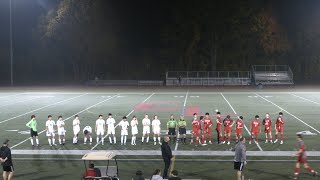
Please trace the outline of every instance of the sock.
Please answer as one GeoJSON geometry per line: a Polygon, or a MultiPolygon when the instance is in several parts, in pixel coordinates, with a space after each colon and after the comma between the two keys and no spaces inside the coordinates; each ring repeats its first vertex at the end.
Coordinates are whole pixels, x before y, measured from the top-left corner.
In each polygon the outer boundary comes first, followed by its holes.
{"type": "Polygon", "coordinates": [[[186,143],[186,138],[183,138],[183,142],[186,143]]]}
{"type": "Polygon", "coordinates": [[[85,144],[87,140],[87,139],[85,136],[84,141],[85,144]]]}
{"type": "Polygon", "coordinates": [[[38,146],[39,144],[39,139],[36,138],[36,142],[38,146]]]}
{"type": "Polygon", "coordinates": [[[284,138],[284,134],[281,134],[281,139],[283,142],[284,138]]]}
{"type": "Polygon", "coordinates": [[[92,138],[90,138],[90,143],[92,143],[92,138]]]}
{"type": "Polygon", "coordinates": [[[158,141],[160,144],[160,137],[158,137],[158,141]]]}
{"type": "Polygon", "coordinates": [[[180,138],[180,141],[183,142],[183,138],[180,138]]]}
{"type": "Polygon", "coordinates": [[[124,142],[124,136],[122,134],[121,139],[121,144],[125,143],[124,142]]]}
{"type": "Polygon", "coordinates": [[[116,144],[116,137],[114,135],[113,140],[114,138],[114,144],[116,144]]]}
{"type": "Polygon", "coordinates": [[[142,138],[142,144],[144,141],[144,135],[142,138]]]}
{"type": "Polygon", "coordinates": [[[238,141],[238,136],[236,136],[236,141],[238,141]]]}
{"type": "Polygon", "coordinates": [[[199,137],[197,137],[196,140],[195,144],[199,144],[199,137]]]}
{"type": "Polygon", "coordinates": [[[75,137],[75,143],[77,143],[77,137],[75,137]]]}
{"type": "Polygon", "coordinates": [[[97,137],[96,139],[97,145],[99,142],[99,137],[97,137]]]}
{"type": "Polygon", "coordinates": [[[295,168],[295,171],[294,176],[298,176],[300,169],[301,168],[295,168]]]}
{"type": "Polygon", "coordinates": [[[276,133],[275,137],[277,141],[278,139],[278,135],[276,133]]]}
{"type": "Polygon", "coordinates": [[[219,144],[220,140],[220,136],[221,135],[217,134],[217,141],[219,144]]]}
{"type": "Polygon", "coordinates": [[[59,144],[61,144],[62,143],[60,137],[59,140],[59,144]]]}
{"type": "Polygon", "coordinates": [[[126,144],[127,138],[127,136],[124,136],[124,144],[126,144]]]}
{"type": "Polygon", "coordinates": [[[309,172],[314,173],[314,171],[311,167],[307,167],[309,168],[306,168],[309,172]]]}
{"type": "Polygon", "coordinates": [[[53,138],[52,140],[52,144],[55,144],[55,139],[53,138]]]}
{"type": "Polygon", "coordinates": [[[132,136],[131,143],[132,144],[134,144],[134,136],[132,136]]]}
{"type": "Polygon", "coordinates": [[[148,143],[149,141],[149,137],[148,135],[146,142],[148,143]]]}
{"type": "Polygon", "coordinates": [[[109,141],[111,145],[112,143],[112,139],[109,135],[109,141]]]}
{"type": "Polygon", "coordinates": [[[29,139],[31,140],[31,145],[33,146],[34,145],[33,140],[33,138],[29,139]]]}
{"type": "Polygon", "coordinates": [[[75,143],[75,138],[73,138],[73,143],[75,143]]]}
{"type": "Polygon", "coordinates": [[[63,138],[63,143],[65,143],[65,138],[63,138]]]}
{"type": "Polygon", "coordinates": [[[211,143],[212,139],[212,136],[210,134],[209,136],[209,140],[211,143]]]}
{"type": "Polygon", "coordinates": [[[228,142],[230,142],[230,138],[231,138],[229,134],[228,136],[228,142]]]}
{"type": "Polygon", "coordinates": [[[103,145],[104,142],[104,137],[101,137],[101,141],[103,145]]]}
{"type": "Polygon", "coordinates": [[[252,136],[250,136],[250,141],[252,141],[252,136]]]}
{"type": "Polygon", "coordinates": [[[152,138],[154,139],[154,142],[156,142],[156,137],[152,138]]]}
{"type": "Polygon", "coordinates": [[[136,142],[136,136],[134,136],[133,139],[133,144],[137,143],[136,142]]]}
{"type": "Polygon", "coordinates": [[[266,137],[266,141],[268,141],[268,137],[266,137]]]}
{"type": "Polygon", "coordinates": [[[51,139],[48,139],[49,145],[51,145],[51,139]]]}
{"type": "Polygon", "coordinates": [[[271,141],[272,141],[272,136],[268,139],[271,141]]]}

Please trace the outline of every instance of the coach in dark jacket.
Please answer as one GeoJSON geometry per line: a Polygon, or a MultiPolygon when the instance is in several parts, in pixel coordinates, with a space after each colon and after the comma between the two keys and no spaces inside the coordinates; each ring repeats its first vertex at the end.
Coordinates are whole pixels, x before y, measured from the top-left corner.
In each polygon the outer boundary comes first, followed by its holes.
{"type": "Polygon", "coordinates": [[[170,140],[171,139],[167,136],[165,136],[163,142],[161,146],[162,155],[165,165],[165,167],[163,173],[163,178],[168,178],[168,170],[170,166],[171,161],[173,158],[171,149],[168,143],[170,140]]]}
{"type": "Polygon", "coordinates": [[[2,147],[0,149],[0,157],[1,163],[3,167],[3,175],[4,179],[6,179],[11,180],[13,176],[14,170],[12,160],[10,147],[9,149],[8,144],[9,140],[5,140],[2,147]]]}

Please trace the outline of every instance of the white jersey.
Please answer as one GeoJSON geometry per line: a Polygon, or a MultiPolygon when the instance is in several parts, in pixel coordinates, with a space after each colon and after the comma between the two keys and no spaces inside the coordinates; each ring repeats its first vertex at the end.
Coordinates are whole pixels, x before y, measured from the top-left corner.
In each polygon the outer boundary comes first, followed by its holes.
{"type": "Polygon", "coordinates": [[[108,118],[106,122],[108,129],[114,129],[115,127],[114,128],[115,120],[114,118],[108,118]]]}
{"type": "Polygon", "coordinates": [[[138,133],[138,129],[137,124],[138,126],[138,121],[136,120],[132,120],[131,123],[131,131],[133,135],[139,134],[138,133]]]}
{"type": "Polygon", "coordinates": [[[80,120],[77,118],[76,117],[73,121],[73,129],[74,135],[77,135],[80,131],[80,120]]]}
{"type": "Polygon", "coordinates": [[[119,124],[119,126],[120,126],[122,130],[127,130],[129,125],[128,121],[126,121],[122,120],[119,124]]]}
{"type": "Polygon", "coordinates": [[[150,126],[150,119],[146,118],[145,117],[142,121],[143,126],[150,126]]]}
{"type": "Polygon", "coordinates": [[[84,126],[83,132],[83,134],[85,130],[86,131],[87,130],[90,135],[92,132],[92,128],[90,126],[86,126],[85,128],[84,126]]]}
{"type": "Polygon", "coordinates": [[[160,129],[160,127],[161,123],[159,119],[154,119],[152,122],[153,131],[157,130],[158,132],[160,129]]]}
{"type": "Polygon", "coordinates": [[[106,120],[101,119],[97,119],[96,122],[96,126],[97,130],[103,130],[104,132],[105,127],[104,129],[105,121],[106,120]]]}
{"type": "Polygon", "coordinates": [[[59,135],[64,135],[65,133],[65,127],[64,129],[65,122],[62,120],[57,120],[57,124],[58,132],[59,135]]]}
{"type": "Polygon", "coordinates": [[[47,131],[50,133],[54,133],[54,126],[56,125],[54,121],[52,120],[47,120],[46,123],[47,131]]]}

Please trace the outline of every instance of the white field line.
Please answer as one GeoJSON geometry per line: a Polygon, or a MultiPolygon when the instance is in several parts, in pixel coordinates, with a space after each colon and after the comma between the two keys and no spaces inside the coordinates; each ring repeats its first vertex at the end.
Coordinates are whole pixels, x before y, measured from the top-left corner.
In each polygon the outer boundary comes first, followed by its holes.
{"type": "Polygon", "coordinates": [[[42,97],[34,97],[36,98],[27,99],[19,101],[15,101],[11,103],[2,105],[1,104],[0,109],[2,107],[6,107],[7,106],[16,104],[29,101],[32,100],[38,99],[42,97]]]}
{"type": "MultiPolygon", "coordinates": [[[[221,95],[230,107],[234,113],[235,114],[237,114],[237,113],[229,102],[222,93],[220,93],[221,95]]],[[[251,134],[249,130],[245,124],[244,125],[244,126],[249,135],[251,136],[251,134]]],[[[259,144],[256,144],[261,152],[262,150],[263,152],[263,150],[259,144]]],[[[239,118],[238,114],[237,116],[239,118]]]]}
{"type": "Polygon", "coordinates": [[[88,94],[84,94],[77,96],[63,100],[55,103],[44,106],[30,111],[19,115],[2,121],[0,121],[0,125],[1,124],[5,122],[9,121],[22,116],[29,114],[33,112],[35,112],[48,107],[53,106],[57,104],[59,104],[65,102],[81,97],[85,95],[86,95],[88,94]]]}
{"type": "MultiPolygon", "coordinates": [[[[184,116],[185,112],[185,110],[186,106],[189,93],[189,90],[188,90],[185,97],[184,103],[182,109],[181,115],[184,116]]],[[[175,148],[174,151],[177,151],[178,147],[178,140],[176,140],[175,148]]],[[[176,136],[179,136],[179,133],[175,133],[178,135],[176,136]]],[[[178,138],[180,137],[176,137],[178,138]]]]}
{"type": "Polygon", "coordinates": [[[276,104],[269,100],[263,97],[256,93],[255,93],[256,95],[268,102],[279,108],[280,110],[285,112],[293,117],[302,123],[309,127],[315,131],[320,134],[320,131],[316,129],[299,118],[289,112],[276,104]]]}
{"type": "MultiPolygon", "coordinates": [[[[115,95],[104,100],[90,106],[72,115],[65,119],[63,120],[66,121],[70,119],[76,115],[77,115],[94,107],[111,99],[113,99],[113,98],[118,96],[120,94],[116,94],[118,95],[115,95]]],[[[11,147],[11,149],[12,149],[29,140],[31,138],[28,138],[24,140],[19,143],[18,143],[11,147]]],[[[39,135],[46,131],[47,130],[43,130],[39,133],[38,133],[39,135]]]]}
{"type": "Polygon", "coordinates": [[[1,96],[0,99],[3,98],[9,97],[16,96],[23,94],[27,94],[25,93],[17,93],[19,94],[14,94],[5,96],[1,96]]]}
{"type": "Polygon", "coordinates": [[[320,105],[320,103],[313,101],[303,97],[296,95],[292,93],[288,93],[291,95],[299,98],[313,103],[319,105],[320,105]]]}
{"type": "MultiPolygon", "coordinates": [[[[152,93],[151,95],[146,98],[146,99],[141,102],[142,103],[146,102],[146,101],[152,97],[155,93],[152,93]]],[[[93,150],[100,144],[101,140],[100,139],[99,143],[98,143],[91,148],[91,150],[93,150]]],[[[127,117],[131,115],[135,110],[131,110],[126,116],[127,117]]],[[[103,138],[105,139],[109,134],[106,134],[103,138]]],[[[116,129],[117,128],[119,124],[117,124],[114,128],[116,129]]]]}

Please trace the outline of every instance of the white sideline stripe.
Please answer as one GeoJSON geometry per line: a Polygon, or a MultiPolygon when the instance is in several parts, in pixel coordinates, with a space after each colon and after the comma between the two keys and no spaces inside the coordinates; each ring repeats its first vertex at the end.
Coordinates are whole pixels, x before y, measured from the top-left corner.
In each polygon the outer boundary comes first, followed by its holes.
{"type": "MultiPolygon", "coordinates": [[[[238,114],[237,113],[229,102],[222,93],[220,93],[224,99],[228,104],[234,113],[234,114],[238,114]]],[[[251,134],[249,130],[245,124],[244,125],[244,126],[249,135],[251,136],[251,134]]],[[[256,144],[260,151],[263,151],[260,145],[258,144],[256,144]]],[[[239,118],[239,116],[236,117],[239,118]]]]}
{"type": "Polygon", "coordinates": [[[21,114],[17,116],[1,121],[0,120],[0,124],[14,119],[25,115],[29,114],[33,112],[35,112],[48,107],[53,106],[57,104],[58,104],[72,100],[78,98],[82,96],[87,95],[87,93],[84,94],[70,98],[64,100],[51,104],[35,109],[30,111],[23,114],[21,114]]]}
{"type": "Polygon", "coordinates": [[[27,94],[25,93],[17,93],[19,94],[14,94],[5,96],[1,96],[0,99],[3,98],[9,97],[16,96],[23,94],[27,94]]]}
{"type": "MultiPolygon", "coordinates": [[[[152,93],[151,95],[146,98],[146,99],[141,102],[142,103],[146,102],[146,101],[152,97],[155,93],[152,93]]],[[[92,150],[93,150],[100,144],[101,140],[100,139],[99,144],[94,145],[91,149],[92,150]]],[[[135,110],[132,110],[131,112],[126,115],[126,117],[130,116],[135,110]]],[[[119,123],[114,127],[116,129],[118,127],[119,123]]],[[[107,133],[103,138],[105,139],[108,135],[107,133]]]]}
{"type": "MultiPolygon", "coordinates": [[[[189,93],[189,90],[188,90],[185,97],[184,103],[182,109],[181,115],[184,116],[185,112],[185,108],[186,106],[189,93]]],[[[175,148],[174,151],[177,151],[178,147],[178,140],[176,140],[175,148]]],[[[179,137],[179,132],[177,134],[179,137]]]]}
{"type": "Polygon", "coordinates": [[[296,95],[292,93],[288,93],[291,95],[299,98],[310,102],[314,103],[318,105],[320,105],[320,103],[313,101],[303,97],[296,95]]]}
{"type": "Polygon", "coordinates": [[[279,108],[280,110],[285,112],[301,122],[315,131],[320,134],[320,131],[316,129],[299,118],[289,112],[276,104],[269,100],[263,97],[256,93],[255,93],[256,95],[268,102],[279,108]]]}
{"type": "MultiPolygon", "coordinates": [[[[12,154],[19,155],[67,155],[65,156],[72,155],[83,155],[90,152],[95,151],[99,151],[97,150],[36,150],[38,149],[30,150],[24,150],[21,149],[17,150],[12,150],[12,154]]],[[[235,152],[233,151],[184,151],[178,150],[180,151],[173,151],[173,155],[180,156],[229,156],[234,157],[235,152]]],[[[114,152],[116,155],[121,156],[161,156],[161,151],[157,150],[109,150],[107,151],[114,152]]],[[[247,151],[247,156],[254,157],[291,157],[293,153],[294,154],[298,151],[247,151]]],[[[307,151],[308,157],[319,157],[320,155],[320,151],[307,151]]]]}
{"type": "MultiPolygon", "coordinates": [[[[66,121],[71,118],[74,117],[74,116],[79,114],[100,104],[105,102],[106,101],[107,101],[117,96],[119,94],[115,95],[104,100],[97,103],[86,108],[82,110],[77,113],[76,113],[65,119],[62,121],[66,121]]],[[[24,140],[17,144],[16,144],[10,148],[12,149],[21,144],[29,140],[31,138],[28,138],[24,140]]],[[[47,130],[43,130],[39,133],[37,134],[39,135],[46,131],[47,130]]]]}
{"type": "Polygon", "coordinates": [[[19,101],[15,101],[11,103],[2,105],[1,104],[0,108],[3,107],[4,107],[16,104],[28,101],[38,99],[42,97],[36,97],[34,98],[28,99],[19,101]]]}

